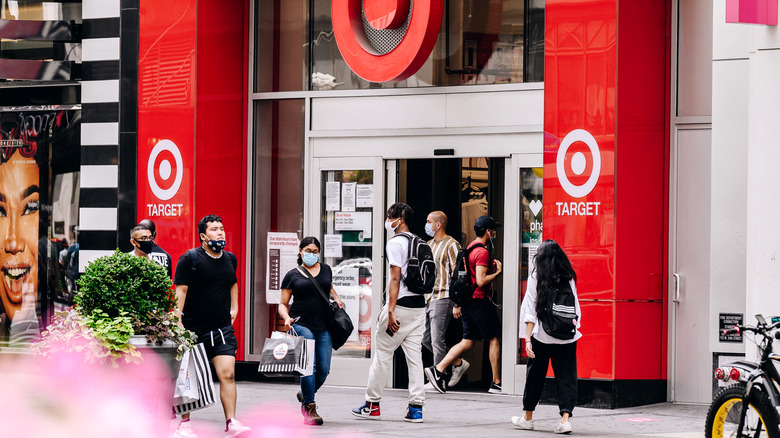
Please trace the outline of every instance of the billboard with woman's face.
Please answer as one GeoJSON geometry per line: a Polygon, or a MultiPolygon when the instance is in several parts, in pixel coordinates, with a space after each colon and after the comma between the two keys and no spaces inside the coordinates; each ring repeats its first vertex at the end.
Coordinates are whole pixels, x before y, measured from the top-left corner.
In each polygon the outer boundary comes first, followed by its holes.
{"type": "MultiPolygon", "coordinates": [[[[54,311],[71,305],[73,289],[67,278],[67,258],[60,257],[60,252],[67,257],[69,245],[75,243],[72,233],[70,243],[66,233],[55,233],[59,227],[53,222],[52,202],[63,197],[63,180],[73,181],[72,174],[78,171],[79,161],[78,148],[80,111],[76,109],[60,110],[53,108],[27,108],[19,110],[0,111],[0,347],[24,347],[40,338],[40,331],[47,325],[54,311]]],[[[71,184],[66,187],[70,195],[79,188],[71,184]]],[[[78,199],[73,196],[65,196],[71,203],[78,199]]],[[[77,223],[77,218],[69,218],[68,223],[77,223]]]]}

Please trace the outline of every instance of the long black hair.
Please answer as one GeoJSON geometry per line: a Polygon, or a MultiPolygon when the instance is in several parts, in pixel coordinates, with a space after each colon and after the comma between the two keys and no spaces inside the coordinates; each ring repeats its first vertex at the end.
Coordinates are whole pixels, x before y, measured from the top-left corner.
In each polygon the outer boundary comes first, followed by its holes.
{"type": "Polygon", "coordinates": [[[563,282],[567,282],[573,279],[576,281],[577,277],[568,257],[555,240],[547,239],[540,245],[534,258],[534,272],[536,273],[537,285],[537,290],[536,313],[539,314],[544,310],[551,294],[551,290],[555,289],[557,285],[563,282]]]}
{"type": "MultiPolygon", "coordinates": [[[[302,239],[299,245],[299,250],[301,250],[307,246],[313,243],[320,251],[321,247],[320,241],[316,237],[312,236],[307,236],[302,239]]],[[[300,255],[300,251],[297,257],[297,262],[299,266],[303,264],[301,253],[300,255]]]]}

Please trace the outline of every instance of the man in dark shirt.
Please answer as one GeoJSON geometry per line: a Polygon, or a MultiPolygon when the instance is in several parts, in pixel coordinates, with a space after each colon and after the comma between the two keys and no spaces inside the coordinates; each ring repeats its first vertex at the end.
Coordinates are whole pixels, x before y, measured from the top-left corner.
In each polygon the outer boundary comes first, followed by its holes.
{"type": "Polygon", "coordinates": [[[144,226],[151,232],[152,248],[152,252],[148,254],[151,259],[166,268],[169,276],[172,276],[172,258],[165,250],[156,243],[156,238],[157,234],[155,225],[153,221],[149,219],[144,219],[137,224],[144,226]]]}
{"type": "Polygon", "coordinates": [[[172,275],[172,258],[165,252],[159,252],[155,251],[154,237],[151,231],[145,226],[140,224],[131,229],[130,235],[130,242],[134,249],[128,253],[137,256],[146,257],[165,268],[169,277],[172,275]]]}
{"type": "MultiPolygon", "coordinates": [[[[235,369],[235,358],[237,347],[237,342],[232,324],[238,314],[238,289],[236,273],[237,260],[235,255],[223,249],[226,245],[224,228],[221,217],[214,215],[207,215],[198,223],[200,246],[186,252],[178,261],[174,283],[176,287],[177,311],[185,328],[194,332],[205,347],[207,355],[213,362],[220,384],[220,395],[226,420],[225,437],[247,436],[250,430],[235,419],[236,400],[235,369]]],[[[196,436],[190,427],[189,414],[184,414],[174,437],[192,437],[196,436]]]]}

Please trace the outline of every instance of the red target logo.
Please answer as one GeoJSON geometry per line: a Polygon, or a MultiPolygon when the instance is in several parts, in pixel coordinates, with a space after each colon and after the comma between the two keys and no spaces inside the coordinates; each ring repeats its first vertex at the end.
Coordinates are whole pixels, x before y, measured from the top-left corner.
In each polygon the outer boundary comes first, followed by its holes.
{"type": "Polygon", "coordinates": [[[397,82],[407,79],[419,70],[428,58],[436,42],[441,24],[444,0],[342,0],[333,0],[331,9],[334,32],[339,50],[352,71],[365,80],[373,82],[397,82]]]}
{"type": "Polygon", "coordinates": [[[159,199],[165,201],[171,199],[178,191],[182,183],[184,166],[182,156],[180,151],[176,144],[169,140],[165,139],[156,143],[150,154],[147,169],[147,174],[149,185],[154,195],[159,199]]]}
{"type": "Polygon", "coordinates": [[[596,139],[588,131],[581,129],[575,129],[567,134],[559,146],[556,162],[556,169],[559,181],[565,192],[575,198],[582,198],[589,194],[595,187],[598,181],[601,169],[601,160],[600,151],[596,139]],[[579,142],[584,143],[591,157],[589,165],[586,154],[581,151],[577,151],[568,158],[567,153],[571,146],[579,142]],[[581,181],[571,181],[576,178],[581,181]],[[573,175],[569,176],[569,169],[573,175]]]}

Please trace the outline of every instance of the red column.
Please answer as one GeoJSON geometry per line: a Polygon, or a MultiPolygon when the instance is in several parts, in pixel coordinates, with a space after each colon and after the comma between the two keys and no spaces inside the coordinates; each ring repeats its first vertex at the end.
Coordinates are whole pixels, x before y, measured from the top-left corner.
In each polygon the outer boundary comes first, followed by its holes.
{"type": "Polygon", "coordinates": [[[578,372],[580,379],[634,379],[659,380],[665,378],[665,324],[664,285],[667,234],[666,229],[668,81],[668,5],[664,2],[643,2],[611,0],[547,0],[546,5],[545,75],[544,237],[557,240],[569,255],[579,276],[578,289],[583,311],[583,337],[579,346],[578,372]]]}

